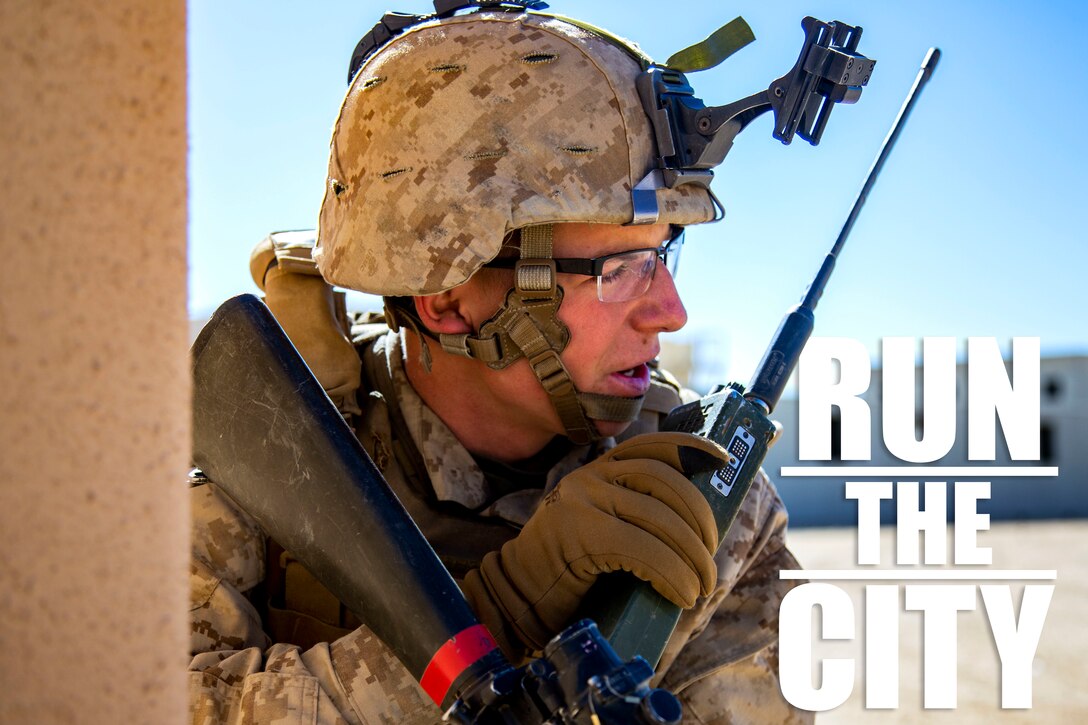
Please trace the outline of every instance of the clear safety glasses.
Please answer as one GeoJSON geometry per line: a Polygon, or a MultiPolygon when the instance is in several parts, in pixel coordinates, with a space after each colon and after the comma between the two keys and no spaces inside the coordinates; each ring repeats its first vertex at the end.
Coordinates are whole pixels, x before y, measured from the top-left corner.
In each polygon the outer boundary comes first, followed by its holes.
{"type": "MultiPolygon", "coordinates": [[[[661,247],[639,249],[605,255],[597,258],[554,258],[557,272],[596,277],[598,299],[603,302],[622,302],[634,299],[644,294],[653,282],[659,258],[672,276],[676,277],[681,250],[684,240],[684,228],[673,226],[669,240],[661,247]]],[[[486,267],[513,268],[518,260],[514,258],[500,258],[487,263],[486,267]]]]}

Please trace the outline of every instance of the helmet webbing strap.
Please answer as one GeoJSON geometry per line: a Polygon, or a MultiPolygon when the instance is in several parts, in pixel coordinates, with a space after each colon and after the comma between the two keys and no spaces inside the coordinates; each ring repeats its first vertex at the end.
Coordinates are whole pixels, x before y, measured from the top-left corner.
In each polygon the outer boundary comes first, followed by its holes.
{"type": "Polygon", "coordinates": [[[552,224],[543,224],[521,228],[520,258],[515,265],[515,287],[508,292],[505,302],[496,314],[480,327],[479,336],[439,334],[439,341],[446,352],[485,361],[492,369],[501,369],[524,356],[547,394],[571,440],[577,444],[586,444],[601,437],[590,419],[630,423],[638,417],[644,399],[578,392],[560,357],[570,338],[570,331],[556,316],[563,297],[563,289],[557,285],[555,263],[552,257],[552,224]]]}
{"type": "MultiPolygon", "coordinates": [[[[515,266],[515,287],[508,295],[506,304],[499,314],[499,323],[525,358],[547,394],[571,440],[577,444],[586,444],[600,437],[579,403],[573,382],[560,357],[570,338],[569,329],[556,317],[563,293],[556,283],[556,270],[552,252],[552,224],[542,224],[521,229],[520,258],[515,266]]],[[[481,327],[482,336],[488,325],[481,327]]]]}
{"type": "Polygon", "coordinates": [[[633,397],[624,397],[590,393],[578,392],[577,397],[587,417],[597,420],[616,422],[632,422],[637,419],[641,411],[645,396],[633,397]]]}

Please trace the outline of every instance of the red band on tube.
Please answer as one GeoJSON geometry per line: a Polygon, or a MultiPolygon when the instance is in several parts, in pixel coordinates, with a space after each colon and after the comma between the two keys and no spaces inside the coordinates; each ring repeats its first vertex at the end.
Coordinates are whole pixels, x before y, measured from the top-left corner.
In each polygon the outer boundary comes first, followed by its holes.
{"type": "Polygon", "coordinates": [[[481,658],[499,646],[483,625],[477,624],[462,631],[447,641],[435,654],[427,666],[420,680],[421,686],[431,699],[440,707],[454,681],[467,669],[481,658]]]}

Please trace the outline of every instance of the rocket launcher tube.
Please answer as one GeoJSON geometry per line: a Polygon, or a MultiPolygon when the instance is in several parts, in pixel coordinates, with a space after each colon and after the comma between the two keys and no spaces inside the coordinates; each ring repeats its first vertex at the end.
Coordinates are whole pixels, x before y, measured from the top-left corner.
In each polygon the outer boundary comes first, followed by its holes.
{"type": "Polygon", "coordinates": [[[487,672],[508,666],[496,645],[476,618],[458,587],[263,303],[250,295],[239,295],[220,307],[193,344],[193,455],[195,464],[284,548],[297,558],[341,601],[376,633],[441,707],[450,707],[462,685],[480,680],[487,672]]]}

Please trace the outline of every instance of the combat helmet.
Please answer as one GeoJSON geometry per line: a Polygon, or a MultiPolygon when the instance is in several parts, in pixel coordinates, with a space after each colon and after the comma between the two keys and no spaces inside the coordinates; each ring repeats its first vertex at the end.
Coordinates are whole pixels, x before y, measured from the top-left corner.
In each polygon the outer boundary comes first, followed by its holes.
{"type": "Polygon", "coordinates": [[[548,393],[571,439],[582,444],[599,436],[590,420],[634,420],[642,401],[577,392],[560,358],[570,333],[555,315],[562,298],[551,250],[551,224],[569,222],[690,225],[719,219],[723,211],[709,189],[710,167],[721,161],[737,129],[708,153],[717,160],[675,163],[676,143],[668,113],[657,108],[666,91],[691,92],[681,73],[666,74],[633,43],[577,21],[539,12],[545,3],[435,0],[436,14],[425,16],[389,14],[358,44],[349,73],[350,85],[333,130],[328,176],[313,256],[323,277],[331,284],[385,296],[390,326],[408,324],[436,339],[446,351],[482,360],[498,370],[525,356],[548,393]],[[408,308],[387,302],[394,297],[436,294],[462,284],[495,257],[515,232],[520,236],[520,258],[506,303],[475,335],[434,335],[422,329],[408,308]]]}

